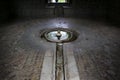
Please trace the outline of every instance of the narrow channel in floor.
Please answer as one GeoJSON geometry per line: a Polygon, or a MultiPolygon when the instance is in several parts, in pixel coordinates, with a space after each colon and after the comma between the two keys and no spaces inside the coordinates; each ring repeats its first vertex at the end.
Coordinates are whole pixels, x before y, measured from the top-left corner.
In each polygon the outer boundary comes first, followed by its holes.
{"type": "Polygon", "coordinates": [[[68,30],[63,29],[59,28],[61,29],[54,29],[49,31],[49,30],[45,32],[44,32],[42,36],[49,42],[53,42],[53,45],[55,42],[56,48],[55,52],[51,53],[52,52],[48,50],[46,50],[50,52],[46,52],[47,55],[51,54],[51,56],[45,56],[44,59],[41,75],[40,80],[80,80],[80,78],[79,73],[77,68],[75,59],[74,58],[73,50],[72,49],[74,48],[70,48],[73,47],[69,45],[67,46],[65,45],[68,45],[64,43],[69,42],[70,42],[76,39],[73,32],[68,30]],[[69,48],[71,49],[70,51],[69,48]]]}

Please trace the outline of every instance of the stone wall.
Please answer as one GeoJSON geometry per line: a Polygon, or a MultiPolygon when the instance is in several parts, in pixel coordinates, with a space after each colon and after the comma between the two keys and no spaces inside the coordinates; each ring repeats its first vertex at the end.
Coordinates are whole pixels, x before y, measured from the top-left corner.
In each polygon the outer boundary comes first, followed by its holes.
{"type": "MultiPolygon", "coordinates": [[[[96,19],[94,18],[98,19],[96,18],[100,19],[100,18],[104,19],[103,18],[108,20],[115,21],[115,22],[120,21],[120,7],[119,3],[120,1],[118,0],[113,0],[108,2],[107,0],[72,0],[70,6],[66,7],[64,7],[64,17],[76,17],[91,18],[96,19]]],[[[2,21],[8,19],[9,17],[13,19],[13,17],[22,18],[33,18],[50,17],[56,17],[54,13],[54,7],[48,6],[46,2],[48,1],[44,0],[15,0],[7,1],[4,0],[0,1],[0,11],[1,9],[0,17],[1,17],[0,21],[2,21]]]]}

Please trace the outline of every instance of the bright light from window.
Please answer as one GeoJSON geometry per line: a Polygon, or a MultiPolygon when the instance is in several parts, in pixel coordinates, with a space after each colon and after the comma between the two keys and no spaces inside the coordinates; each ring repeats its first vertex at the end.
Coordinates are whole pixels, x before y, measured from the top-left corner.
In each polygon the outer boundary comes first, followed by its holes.
{"type": "Polygon", "coordinates": [[[67,1],[65,0],[58,0],[58,3],[65,3],[67,1]]]}
{"type": "Polygon", "coordinates": [[[57,0],[52,0],[52,3],[55,3],[56,1],[57,0]]]}
{"type": "Polygon", "coordinates": [[[50,0],[50,3],[67,3],[67,0],[50,0]]]}

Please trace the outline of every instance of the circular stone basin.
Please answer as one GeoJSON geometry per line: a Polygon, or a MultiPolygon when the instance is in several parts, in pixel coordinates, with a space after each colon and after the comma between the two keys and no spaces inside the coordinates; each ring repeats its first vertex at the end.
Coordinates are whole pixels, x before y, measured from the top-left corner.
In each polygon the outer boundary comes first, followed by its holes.
{"type": "Polygon", "coordinates": [[[59,40],[57,36],[58,32],[59,31],[53,31],[49,32],[46,36],[47,38],[53,41],[61,40],[65,40],[69,38],[69,33],[64,31],[60,31],[61,38],[60,36],[59,40]]]}
{"type": "Polygon", "coordinates": [[[77,37],[77,33],[74,31],[68,29],[60,28],[55,28],[55,29],[41,30],[43,31],[41,35],[41,38],[43,38],[50,42],[62,42],[60,43],[69,42],[75,40],[77,37]]]}

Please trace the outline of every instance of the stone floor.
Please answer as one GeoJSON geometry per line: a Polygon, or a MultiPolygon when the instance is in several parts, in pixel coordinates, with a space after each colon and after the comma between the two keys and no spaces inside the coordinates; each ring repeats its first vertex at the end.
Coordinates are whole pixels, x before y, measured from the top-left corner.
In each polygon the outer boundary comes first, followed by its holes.
{"type": "MultiPolygon", "coordinates": [[[[41,30],[49,28],[57,28],[59,27],[72,29],[78,32],[79,36],[77,40],[73,42],[68,43],[64,43],[64,52],[68,53],[73,52],[77,66],[78,71],[80,80],[120,80],[120,35],[119,37],[120,31],[120,27],[112,25],[107,24],[104,22],[87,20],[83,19],[65,18],[49,18],[51,19],[45,18],[47,19],[26,20],[22,20],[16,21],[0,27],[0,80],[40,80],[41,78],[42,67],[43,65],[45,53],[49,52],[54,54],[56,45],[55,43],[51,43],[41,39],[40,34],[41,30]]],[[[50,55],[49,53],[48,56],[50,55]]]]}

